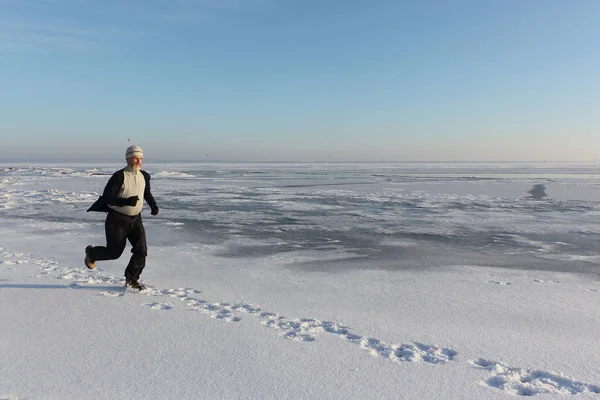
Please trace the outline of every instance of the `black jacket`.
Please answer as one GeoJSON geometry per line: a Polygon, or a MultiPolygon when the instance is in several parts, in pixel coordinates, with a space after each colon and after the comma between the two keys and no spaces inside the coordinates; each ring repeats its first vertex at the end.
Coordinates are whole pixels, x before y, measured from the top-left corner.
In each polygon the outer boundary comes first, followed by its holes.
{"type": "MultiPolygon", "coordinates": [[[[107,212],[111,210],[107,205],[121,206],[125,206],[126,199],[117,196],[117,194],[121,188],[124,182],[124,177],[123,168],[113,174],[106,185],[103,194],[98,199],[87,211],[102,212],[107,212]]],[[[151,192],[150,183],[150,175],[145,171],[140,171],[144,177],[145,181],[145,185],[144,198],[152,210],[157,206],[157,204],[151,192]]]]}

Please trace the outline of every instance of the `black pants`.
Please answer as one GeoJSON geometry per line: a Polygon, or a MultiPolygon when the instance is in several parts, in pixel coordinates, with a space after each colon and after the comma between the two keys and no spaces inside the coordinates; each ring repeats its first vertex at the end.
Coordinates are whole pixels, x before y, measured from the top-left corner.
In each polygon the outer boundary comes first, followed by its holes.
{"type": "Polygon", "coordinates": [[[145,266],[145,262],[147,254],[146,236],[142,221],[141,214],[134,216],[127,216],[114,211],[110,211],[105,221],[106,247],[98,246],[92,248],[90,252],[91,258],[95,261],[112,260],[117,259],[122,255],[128,239],[132,246],[132,255],[125,271],[125,278],[129,280],[138,280],[145,266]]]}

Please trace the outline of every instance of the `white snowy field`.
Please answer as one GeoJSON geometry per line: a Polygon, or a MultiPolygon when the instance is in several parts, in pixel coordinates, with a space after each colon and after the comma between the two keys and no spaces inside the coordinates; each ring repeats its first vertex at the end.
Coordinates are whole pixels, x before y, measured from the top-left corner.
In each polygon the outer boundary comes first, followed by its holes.
{"type": "Polygon", "coordinates": [[[141,280],[152,288],[140,293],[123,289],[123,272],[129,258],[129,245],[120,260],[98,263],[97,269],[89,272],[83,265],[85,245],[104,245],[104,213],[85,213],[119,165],[0,165],[0,399],[499,399],[539,395],[540,399],[561,398],[600,399],[600,168],[592,164],[152,164],[149,159],[143,167],[152,174],[152,189],[161,211],[153,218],[146,205],[143,212],[150,254],[141,280]]]}

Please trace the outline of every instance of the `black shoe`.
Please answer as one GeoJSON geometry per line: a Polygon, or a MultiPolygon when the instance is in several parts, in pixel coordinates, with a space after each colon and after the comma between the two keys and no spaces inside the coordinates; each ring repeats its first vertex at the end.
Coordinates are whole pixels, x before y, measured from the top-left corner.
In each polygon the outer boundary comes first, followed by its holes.
{"type": "Polygon", "coordinates": [[[86,256],[84,262],[87,268],[90,269],[90,270],[95,268],[95,262],[91,257],[89,254],[89,253],[93,246],[89,245],[85,248],[85,250],[86,256]]]}
{"type": "Polygon", "coordinates": [[[130,287],[128,288],[136,289],[141,291],[146,289],[147,288],[136,280],[131,280],[127,279],[125,283],[125,287],[130,287]]]}

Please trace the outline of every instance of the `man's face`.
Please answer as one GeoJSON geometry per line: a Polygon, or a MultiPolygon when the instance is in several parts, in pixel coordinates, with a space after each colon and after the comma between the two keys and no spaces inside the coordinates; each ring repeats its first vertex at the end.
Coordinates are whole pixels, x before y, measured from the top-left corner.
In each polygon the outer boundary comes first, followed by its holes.
{"type": "Polygon", "coordinates": [[[142,157],[130,157],[132,158],[128,158],[127,161],[128,166],[129,166],[135,170],[140,170],[142,166],[142,157]]]}

